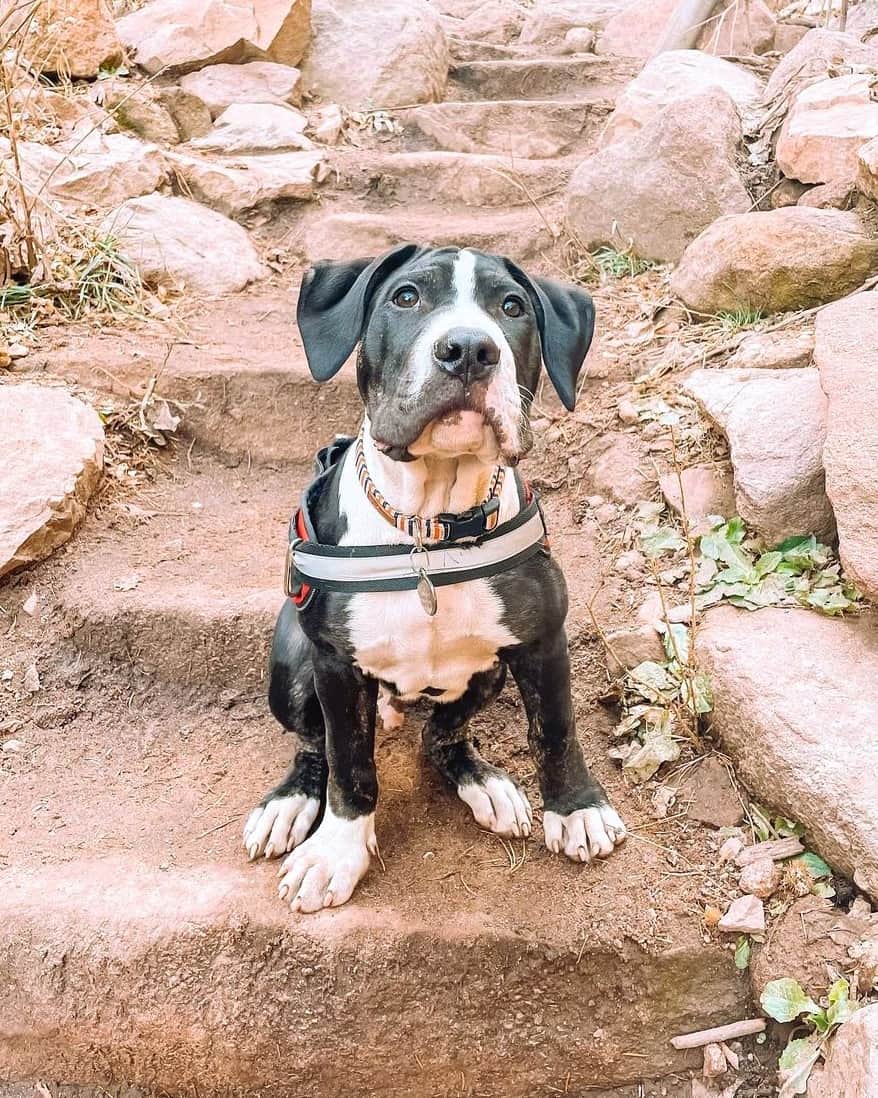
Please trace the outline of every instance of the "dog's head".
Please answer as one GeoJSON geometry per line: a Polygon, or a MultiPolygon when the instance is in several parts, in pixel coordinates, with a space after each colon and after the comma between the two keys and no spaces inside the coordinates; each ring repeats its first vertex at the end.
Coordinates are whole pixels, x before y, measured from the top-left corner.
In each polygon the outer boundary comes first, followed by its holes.
{"type": "Polygon", "coordinates": [[[335,375],[359,343],[358,383],[367,411],[372,436],[381,450],[399,461],[430,453],[449,455],[472,453],[513,464],[531,447],[529,412],[542,363],[566,408],[574,407],[577,381],[594,329],[594,306],[586,292],[528,275],[508,259],[467,249],[432,249],[404,243],[377,259],[317,263],[303,277],[297,317],[311,373],[320,382],[335,375]]]}

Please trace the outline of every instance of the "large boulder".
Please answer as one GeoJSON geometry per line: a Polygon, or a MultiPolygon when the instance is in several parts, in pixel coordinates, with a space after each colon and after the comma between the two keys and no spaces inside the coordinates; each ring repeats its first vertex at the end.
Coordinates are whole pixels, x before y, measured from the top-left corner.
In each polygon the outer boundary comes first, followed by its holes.
{"type": "Polygon", "coordinates": [[[878,675],[878,629],[871,615],[857,621],[830,618],[809,610],[769,608],[754,612],[721,606],[708,612],[697,633],[697,657],[712,682],[714,701],[711,724],[747,789],[770,808],[806,825],[808,846],[878,900],[878,739],[874,734],[875,715],[874,684],[878,675]]]}
{"type": "MultiPolygon", "coordinates": [[[[43,0],[43,4],[34,6],[38,18],[39,30],[32,23],[25,44],[25,54],[34,66],[42,71],[80,78],[95,78],[103,67],[118,64],[122,58],[122,45],[111,16],[106,0],[43,0]]],[[[12,22],[5,23],[4,38],[9,27],[21,21],[18,13],[12,22]]]]}
{"type": "Polygon", "coordinates": [[[146,82],[139,86],[126,79],[118,77],[112,77],[95,82],[92,92],[98,104],[111,114],[115,123],[122,129],[131,131],[145,141],[168,145],[177,144],[181,139],[174,119],[167,107],[160,101],[158,90],[146,82]]]}
{"type": "Polygon", "coordinates": [[[253,61],[238,65],[226,64],[212,65],[181,77],[179,83],[182,88],[201,99],[215,119],[229,107],[236,104],[300,104],[302,97],[300,69],[271,62],[253,61]]]}
{"type": "Polygon", "coordinates": [[[840,556],[849,574],[871,598],[878,599],[878,340],[878,292],[860,294],[835,303],[817,314],[815,359],[828,400],[827,431],[823,455],[827,492],[834,508],[838,525],[840,556]]]}
{"type": "Polygon", "coordinates": [[[826,491],[822,452],[826,436],[826,401],[816,369],[777,370],[703,369],[693,372],[683,386],[727,437],[733,473],[737,513],[772,545],[790,536],[813,533],[825,541],[835,533],[835,519],[826,491]]]}
{"type": "Polygon", "coordinates": [[[869,65],[878,62],[878,43],[871,45],[862,42],[852,34],[820,28],[809,30],[801,40],[780,62],[768,81],[765,90],[765,102],[769,103],[779,100],[791,100],[801,90],[836,73],[839,68],[845,65],[869,65]]]}
{"type": "Polygon", "coordinates": [[[812,307],[836,299],[859,287],[878,267],[878,240],[867,231],[857,213],[797,206],[762,212],[731,215],[718,219],[689,246],[671,280],[672,288],[694,312],[708,315],[749,306],[767,313],[812,307]]]}
{"type": "Polygon", "coordinates": [[[291,199],[308,200],[314,196],[317,175],[323,160],[322,154],[311,152],[293,152],[256,156],[239,156],[227,162],[177,153],[169,153],[169,160],[174,173],[192,197],[227,216],[235,216],[262,204],[291,199]]]}
{"type": "Polygon", "coordinates": [[[872,1003],[862,1007],[834,1033],[822,1071],[818,1070],[812,1077],[807,1090],[808,1098],[870,1098],[878,1093],[878,1004],[872,1003]]]}
{"type": "Polygon", "coordinates": [[[613,16],[630,5],[630,0],[539,0],[528,10],[518,41],[523,44],[548,44],[561,42],[571,30],[585,28],[592,30],[601,30],[613,16]]]}
{"type": "Polygon", "coordinates": [[[803,182],[816,183],[853,180],[857,171],[857,156],[860,146],[878,135],[878,100],[872,99],[871,82],[873,78],[866,74],[853,74],[820,81],[799,92],[794,101],[781,129],[776,148],[777,163],[785,175],[803,182]]]}
{"type": "Polygon", "coordinates": [[[239,225],[218,213],[187,199],[156,194],[127,201],[105,219],[104,230],[114,236],[123,252],[136,266],[145,282],[177,289],[185,287],[212,297],[236,291],[264,275],[265,271],[246,231],[239,225]]]}
{"type": "Polygon", "coordinates": [[[302,134],[308,122],[302,113],[294,109],[274,104],[256,103],[244,103],[230,106],[219,116],[214,125],[205,135],[192,142],[193,147],[230,154],[252,152],[311,148],[311,142],[302,134]]]}
{"type": "Polygon", "coordinates": [[[117,20],[116,26],[122,41],[138,65],[149,73],[186,73],[211,64],[259,59],[276,61],[288,65],[297,65],[306,50],[310,34],[310,0],[152,0],[142,7],[117,20]]]}
{"type": "Polygon", "coordinates": [[[607,146],[582,163],[572,177],[567,191],[566,222],[577,238],[588,247],[613,242],[630,242],[635,252],[646,259],[677,262],[690,242],[719,216],[749,211],[751,202],[735,164],[742,138],[739,114],[730,96],[717,88],[680,101],[660,113],[630,137],[607,146]]]}
{"type": "Polygon", "coordinates": [[[755,332],[745,335],[727,361],[726,365],[737,368],[762,369],[785,369],[809,367],[813,364],[814,344],[815,340],[813,326],[800,329],[783,329],[772,332],[755,332]]]}
{"type": "Polygon", "coordinates": [[[737,57],[763,54],[774,48],[777,21],[770,7],[762,0],[748,0],[742,5],[739,0],[722,0],[715,10],[714,15],[706,21],[696,43],[699,49],[717,56],[737,57]]]}
{"type": "Polygon", "coordinates": [[[309,91],[346,106],[387,108],[439,100],[443,96],[448,72],[449,58],[447,44],[438,13],[424,0],[385,0],[379,5],[363,4],[361,0],[314,0],[312,45],[303,65],[303,75],[309,91]]]}
{"type": "Polygon", "coordinates": [[[26,384],[0,386],[0,529],[0,576],[48,556],[53,550],[68,540],[86,512],[86,505],[98,485],[103,471],[104,431],[98,414],[89,406],[62,389],[26,384]]]}
{"type": "Polygon", "coordinates": [[[759,101],[762,85],[752,73],[725,60],[694,50],[677,50],[664,52],[648,63],[620,96],[604,138],[605,143],[630,135],[661,111],[673,103],[707,90],[720,89],[729,95],[743,116],[749,115],[759,101]]]}
{"type": "Polygon", "coordinates": [[[167,165],[162,153],[156,146],[147,144],[125,134],[104,134],[96,129],[55,147],[32,142],[19,142],[18,152],[26,185],[34,193],[41,193],[65,205],[83,208],[109,209],[130,198],[152,193],[167,177],[167,165]]]}
{"type": "Polygon", "coordinates": [[[623,9],[608,19],[596,43],[595,52],[626,57],[649,58],[656,53],[674,10],[677,6],[677,0],[652,0],[648,5],[639,0],[627,3],[623,9]]]}
{"type": "Polygon", "coordinates": [[[860,191],[874,201],[878,202],[878,137],[863,145],[858,152],[857,173],[856,182],[860,191]]]}

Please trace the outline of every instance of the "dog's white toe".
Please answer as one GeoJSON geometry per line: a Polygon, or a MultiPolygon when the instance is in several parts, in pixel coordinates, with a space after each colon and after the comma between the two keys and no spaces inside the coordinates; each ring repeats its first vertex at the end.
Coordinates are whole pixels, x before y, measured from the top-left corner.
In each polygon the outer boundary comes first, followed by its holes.
{"type": "Polygon", "coordinates": [[[328,907],[339,906],[347,901],[369,868],[371,854],[377,853],[373,815],[350,819],[338,818],[327,808],[323,821],[314,835],[289,855],[280,867],[279,897],[289,903],[293,912],[312,913],[328,907]]]}
{"type": "Polygon", "coordinates": [[[290,796],[273,798],[264,805],[253,809],[244,827],[243,843],[251,861],[262,855],[267,858],[277,857],[291,850],[305,840],[319,812],[320,801],[301,793],[290,796]]]}
{"type": "Polygon", "coordinates": [[[394,698],[386,688],[382,687],[379,690],[377,705],[377,712],[385,731],[398,731],[405,725],[405,712],[395,702],[394,698]]]}
{"type": "Polygon", "coordinates": [[[508,777],[491,775],[482,782],[475,782],[459,785],[457,789],[458,795],[470,808],[477,823],[487,830],[506,838],[530,836],[532,828],[532,809],[524,792],[508,777]]]}
{"type": "Polygon", "coordinates": [[[625,826],[618,814],[609,804],[577,810],[565,816],[546,810],[543,819],[544,833],[546,846],[554,853],[562,854],[575,861],[588,862],[594,857],[606,858],[626,836],[625,826]]]}

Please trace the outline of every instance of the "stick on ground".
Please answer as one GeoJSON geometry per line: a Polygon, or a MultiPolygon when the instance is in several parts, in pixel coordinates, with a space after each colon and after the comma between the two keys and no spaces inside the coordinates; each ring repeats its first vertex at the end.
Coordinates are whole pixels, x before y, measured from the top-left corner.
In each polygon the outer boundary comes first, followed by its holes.
{"type": "Polygon", "coordinates": [[[762,1018],[741,1021],[710,1029],[677,1036],[671,1039],[672,1046],[678,1050],[697,1048],[705,1046],[709,1044],[729,1041],[742,1037],[763,1032],[766,1028],[766,1020],[762,1018]]]}

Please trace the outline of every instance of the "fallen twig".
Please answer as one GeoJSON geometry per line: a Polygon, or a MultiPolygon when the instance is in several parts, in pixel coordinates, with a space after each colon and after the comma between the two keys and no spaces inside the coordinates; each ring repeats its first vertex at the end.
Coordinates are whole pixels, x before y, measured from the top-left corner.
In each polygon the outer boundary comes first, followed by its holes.
{"type": "Polygon", "coordinates": [[[741,849],[735,860],[738,866],[744,866],[763,859],[781,860],[804,853],[804,846],[796,836],[763,842],[741,849]]]}
{"type": "Polygon", "coordinates": [[[676,1036],[671,1039],[672,1046],[678,1050],[698,1048],[714,1043],[729,1041],[746,1036],[764,1032],[766,1028],[766,1020],[762,1018],[745,1020],[714,1028],[676,1036]]]}

